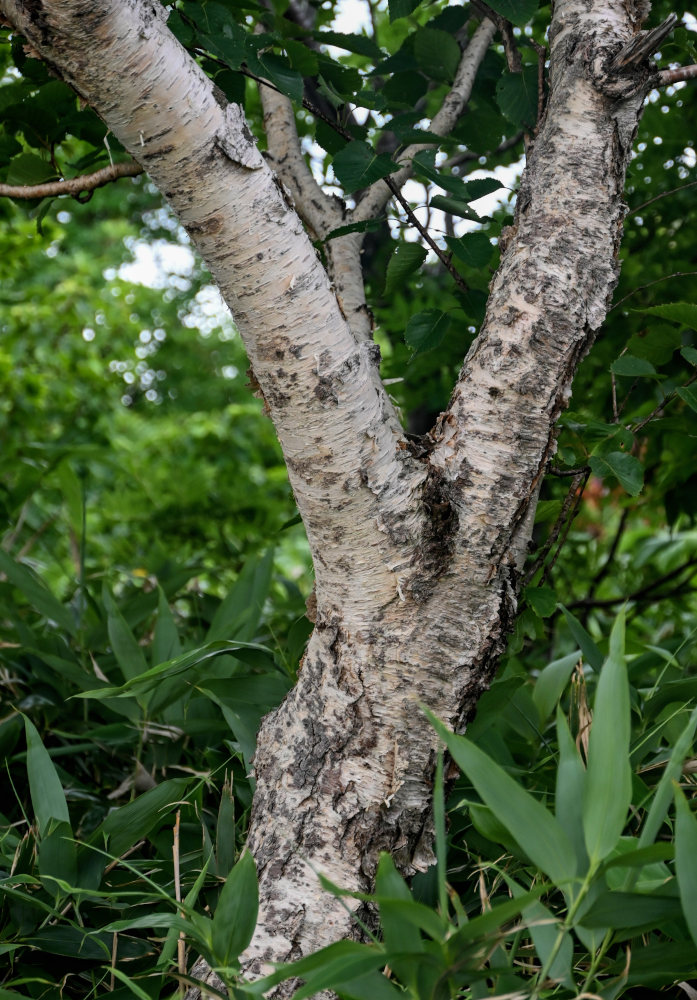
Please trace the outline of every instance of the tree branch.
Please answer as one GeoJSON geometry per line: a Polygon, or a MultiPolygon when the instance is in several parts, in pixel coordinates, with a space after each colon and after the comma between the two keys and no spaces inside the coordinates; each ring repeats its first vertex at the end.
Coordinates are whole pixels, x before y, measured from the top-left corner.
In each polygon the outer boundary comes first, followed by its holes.
{"type": "Polygon", "coordinates": [[[658,75],[658,80],[657,84],[659,87],[666,86],[679,82],[685,81],[697,78],[697,65],[692,65],[661,71],[658,75]]]}
{"type": "Polygon", "coordinates": [[[268,144],[267,161],[291,193],[300,216],[311,230],[315,238],[322,238],[333,229],[339,227],[344,220],[344,215],[336,200],[328,196],[316,181],[304,157],[298,135],[292,102],[276,88],[260,81],[259,90],[263,111],[263,122],[268,144]]]}
{"type": "MultiPolygon", "coordinates": [[[[432,120],[429,131],[444,138],[454,128],[469,100],[477,71],[496,32],[496,26],[486,18],[478,27],[463,54],[451,89],[446,96],[441,107],[432,120]]],[[[428,144],[417,144],[409,146],[397,159],[403,168],[388,178],[389,183],[387,191],[384,183],[378,182],[370,187],[354,211],[355,221],[364,221],[379,215],[396,190],[401,188],[413,173],[412,158],[420,151],[431,148],[428,144]]]]}
{"type": "Polygon", "coordinates": [[[143,173],[143,167],[133,160],[129,160],[110,165],[91,174],[34,185],[16,185],[0,184],[0,197],[8,197],[22,199],[33,199],[68,195],[75,196],[83,192],[90,192],[97,188],[112,182],[122,177],[134,177],[143,173]]]}

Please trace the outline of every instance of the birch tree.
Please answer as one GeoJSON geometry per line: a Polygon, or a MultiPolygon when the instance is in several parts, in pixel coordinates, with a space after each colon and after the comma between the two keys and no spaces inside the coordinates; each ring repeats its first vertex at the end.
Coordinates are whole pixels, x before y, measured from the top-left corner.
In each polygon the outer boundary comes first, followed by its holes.
{"type": "MultiPolygon", "coordinates": [[[[512,99],[528,94],[538,69],[523,65],[511,20],[522,25],[535,13],[536,3],[471,3],[443,59],[457,46],[457,61],[421,139],[414,128],[395,150],[375,150],[332,112],[332,88],[324,82],[325,113],[306,99],[312,113],[324,114],[345,141],[333,164],[346,200],[325,192],[313,174],[296,128],[303,80],[281,52],[292,50],[274,30],[274,12],[255,14],[256,36],[226,8],[163,5],[151,0],[0,0],[6,24],[99,116],[131,158],[90,176],[23,190],[4,185],[0,193],[35,197],[85,190],[143,169],[164,195],[213,275],[247,347],[253,388],[261,395],[278,434],[315,567],[314,627],[295,689],[262,724],[254,764],[256,789],[248,843],[258,869],[261,906],[256,934],[245,956],[244,974],[258,977],[271,963],[300,957],[354,932],[349,908],[319,886],[318,871],[349,891],[369,891],[381,851],[389,852],[405,877],[427,869],[433,862],[432,790],[438,741],[422,708],[462,732],[491,681],[512,626],[541,483],[555,454],[555,424],[570,398],[574,374],[601,327],[617,280],[625,174],[648,91],[694,75],[694,67],[659,71],[652,56],[676,24],[674,15],[657,25],[645,0],[556,0],[549,19],[548,53],[540,52],[538,118],[522,122],[526,161],[512,224],[500,234],[501,261],[491,283],[484,321],[463,363],[448,406],[424,436],[408,435],[384,383],[361,268],[366,234],[416,173],[446,190],[445,211],[463,210],[475,191],[452,170],[469,159],[461,141],[448,138],[465,114],[479,69],[492,47],[506,54],[512,99]],[[229,100],[201,67],[218,61],[255,76],[263,109],[263,155],[239,104],[229,100]],[[427,155],[442,143],[450,158],[437,161],[427,155]]],[[[462,290],[465,282],[449,251],[460,246],[454,231],[448,248],[419,224],[420,237],[462,290]]],[[[289,14],[316,47],[312,9],[298,3],[289,14]]],[[[426,255],[396,250],[394,275],[409,274],[426,255]]],[[[429,315],[411,332],[414,346],[437,334],[438,315],[429,315]]],[[[417,6],[393,0],[389,9],[395,20],[417,6]]],[[[435,28],[429,45],[446,32],[435,28]]]]}

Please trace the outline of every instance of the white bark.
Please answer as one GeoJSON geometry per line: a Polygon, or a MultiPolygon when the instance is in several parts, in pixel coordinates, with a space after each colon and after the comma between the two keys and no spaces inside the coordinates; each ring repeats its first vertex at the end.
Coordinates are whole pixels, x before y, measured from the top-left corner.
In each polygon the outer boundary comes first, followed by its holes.
{"type": "MultiPolygon", "coordinates": [[[[431,860],[431,793],[435,740],[418,707],[422,702],[455,727],[467,722],[492,675],[515,613],[517,571],[528,540],[531,507],[554,444],[553,422],[568,398],[573,373],[601,324],[616,280],[624,175],[650,72],[646,65],[621,78],[607,74],[611,56],[638,30],[640,0],[556,0],[551,30],[551,91],[545,121],[533,147],[518,201],[515,229],[494,282],[485,324],[463,367],[451,404],[432,433],[432,448],[413,453],[378,377],[374,346],[352,333],[300,222],[256,148],[237,106],[220,107],[210,83],[165,28],[159,5],[147,0],[0,0],[0,10],[92,105],[165,194],[214,274],[238,324],[280,439],[315,561],[318,614],[296,689],[262,724],[256,761],[257,786],[249,839],[260,873],[261,913],[246,967],[254,974],[268,961],[294,958],[352,931],[344,908],[318,888],[315,869],[351,890],[369,888],[379,850],[389,850],[405,874],[425,868],[431,860]]],[[[299,169],[298,185],[310,183],[299,169]]]]}

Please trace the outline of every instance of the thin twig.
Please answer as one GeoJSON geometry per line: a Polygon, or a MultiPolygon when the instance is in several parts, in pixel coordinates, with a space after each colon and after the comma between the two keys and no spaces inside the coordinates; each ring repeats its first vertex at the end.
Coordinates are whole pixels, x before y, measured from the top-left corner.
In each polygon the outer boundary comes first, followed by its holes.
{"type": "Polygon", "coordinates": [[[635,434],[658,415],[666,406],[677,398],[677,389],[685,387],[693,383],[697,380],[697,371],[681,386],[676,388],[663,399],[651,412],[647,417],[629,429],[635,434]]]}
{"type": "Polygon", "coordinates": [[[675,83],[697,78],[697,65],[687,65],[689,66],[680,67],[670,70],[664,70],[658,73],[658,86],[666,86],[675,83]]]}
{"type": "Polygon", "coordinates": [[[650,600],[657,601],[680,592],[688,581],[684,579],[678,587],[665,594],[657,595],[651,593],[687,570],[697,566],[697,555],[672,571],[638,589],[630,594],[615,598],[601,599],[592,599],[584,598],[567,604],[568,609],[581,608],[593,608],[608,607],[627,602],[638,602],[650,600]]]}
{"type": "Polygon", "coordinates": [[[697,275],[697,271],[687,272],[682,272],[678,271],[654,280],[644,285],[637,287],[615,303],[607,312],[612,312],[628,299],[639,292],[645,290],[658,283],[677,277],[697,275]]]}
{"type": "Polygon", "coordinates": [[[542,566],[548,554],[559,535],[567,519],[568,514],[578,490],[579,486],[583,479],[588,477],[591,470],[587,467],[580,470],[573,470],[574,477],[563,503],[559,514],[541,550],[532,566],[524,578],[524,585],[528,584],[542,566]]]}
{"type": "MultiPolygon", "coordinates": [[[[483,154],[470,150],[465,150],[448,158],[440,167],[447,169],[452,169],[464,163],[474,161],[478,161],[483,154]]],[[[505,152],[519,144],[524,136],[524,130],[521,130],[511,137],[503,141],[493,151],[483,155],[492,156],[505,152]]]]}
{"type": "Polygon", "coordinates": [[[631,215],[642,210],[644,208],[665,197],[697,185],[697,181],[692,181],[685,184],[664,192],[660,193],[628,211],[627,215],[631,215]]]}
{"type": "Polygon", "coordinates": [[[134,160],[117,163],[101,169],[91,174],[34,185],[16,185],[0,184],[0,197],[9,197],[21,199],[33,199],[68,195],[75,196],[84,192],[90,192],[119,178],[138,176],[144,172],[142,167],[134,160]]]}

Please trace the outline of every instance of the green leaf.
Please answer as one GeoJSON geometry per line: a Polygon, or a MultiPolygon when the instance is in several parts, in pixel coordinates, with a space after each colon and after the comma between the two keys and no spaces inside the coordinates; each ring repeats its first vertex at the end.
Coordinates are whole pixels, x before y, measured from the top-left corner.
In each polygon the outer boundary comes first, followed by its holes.
{"type": "Polygon", "coordinates": [[[692,303],[682,302],[677,302],[657,306],[649,307],[639,311],[651,314],[680,324],[683,326],[697,330],[697,305],[692,303]]]}
{"type": "Polygon", "coordinates": [[[103,589],[103,601],[108,617],[108,631],[111,647],[126,682],[146,673],[148,668],[143,650],[135,638],[131,629],[115,603],[105,582],[103,589]]]}
{"type": "Polygon", "coordinates": [[[33,809],[41,837],[47,833],[52,820],[66,823],[70,828],[70,818],[66,798],[58,775],[51,759],[43,744],[36,728],[25,715],[24,720],[27,745],[27,772],[33,809]]]}
{"type": "Polygon", "coordinates": [[[693,366],[697,365],[697,349],[687,346],[689,347],[683,347],[680,352],[684,359],[693,366]]]}
{"type": "Polygon", "coordinates": [[[499,107],[504,116],[518,128],[530,128],[535,125],[537,117],[538,83],[538,74],[536,66],[525,66],[521,72],[513,73],[504,73],[498,80],[496,87],[496,96],[499,107]]]}
{"type": "Polygon", "coordinates": [[[558,886],[572,879],[576,873],[576,859],[571,843],[559,823],[547,810],[485,753],[464,737],[455,735],[428,711],[426,713],[457,764],[470,780],[481,798],[520,845],[533,862],[558,886]]]}
{"type": "Polygon", "coordinates": [[[465,233],[462,237],[446,237],[446,242],[452,253],[470,267],[481,268],[489,262],[494,251],[487,235],[481,232],[465,233]]]}
{"type": "Polygon", "coordinates": [[[469,203],[465,201],[451,197],[436,195],[430,199],[430,207],[441,210],[446,213],[478,222],[482,222],[482,218],[474,209],[470,208],[469,203]]]}
{"type": "Polygon", "coordinates": [[[71,828],[69,823],[63,821],[58,823],[52,822],[47,831],[42,837],[39,847],[39,871],[42,879],[49,879],[47,887],[50,892],[55,891],[56,886],[51,884],[53,879],[59,880],[63,883],[72,886],[77,885],[77,851],[71,828]]]}
{"type": "Polygon", "coordinates": [[[251,941],[256,925],[259,901],[256,867],[251,853],[246,849],[227,878],[214,913],[212,929],[212,951],[218,964],[227,966],[235,962],[251,941]]]}
{"type": "Polygon", "coordinates": [[[603,664],[604,658],[598,647],[589,634],[577,618],[562,605],[560,605],[572,636],[576,641],[582,652],[584,658],[596,672],[599,670],[603,664]]]}
{"type": "Polygon", "coordinates": [[[119,968],[113,966],[109,967],[110,974],[125,984],[139,1000],[152,1000],[151,996],[130,977],[119,968]]]}
{"type": "Polygon", "coordinates": [[[259,55],[259,60],[264,71],[264,75],[274,84],[279,91],[297,104],[301,104],[303,97],[303,79],[299,72],[290,67],[288,60],[272,52],[265,52],[259,55]]]}
{"type": "Polygon", "coordinates": [[[219,877],[226,878],[233,867],[235,854],[236,827],[235,818],[235,804],[230,780],[226,779],[222,788],[217,818],[215,848],[216,871],[219,877]]]}
{"type": "Polygon", "coordinates": [[[583,801],[586,778],[586,771],[560,706],[557,706],[556,723],[559,752],[555,791],[555,816],[572,843],[578,861],[580,874],[587,870],[588,861],[583,834],[583,801]]]}
{"type": "Polygon", "coordinates": [[[533,701],[537,708],[540,715],[540,719],[544,721],[552,714],[571,675],[575,666],[580,661],[580,652],[576,651],[550,663],[543,669],[536,680],[532,695],[533,701]]]}
{"type": "Polygon", "coordinates": [[[431,79],[452,82],[457,71],[461,57],[460,47],[453,36],[442,30],[425,27],[416,32],[414,43],[414,54],[420,69],[431,79]]]}
{"type": "Polygon", "coordinates": [[[600,478],[611,476],[617,479],[625,491],[631,496],[637,496],[643,488],[643,466],[637,458],[625,452],[614,451],[604,455],[592,455],[589,464],[594,474],[600,478]]]}
{"type": "Polygon", "coordinates": [[[537,615],[543,618],[549,617],[555,612],[557,605],[557,599],[554,590],[548,587],[527,587],[524,593],[524,598],[537,615]]]}
{"type": "Polygon", "coordinates": [[[677,394],[693,411],[697,411],[697,389],[692,385],[684,386],[677,389],[677,394]]]}
{"type": "Polygon", "coordinates": [[[611,632],[609,655],[601,671],[597,686],[588,751],[587,771],[583,804],[583,828],[590,861],[596,864],[608,856],[619,840],[625,825],[632,795],[632,775],[629,757],[630,729],[630,713],[629,690],[624,652],[624,612],[620,612],[611,632]]]}
{"type": "Polygon", "coordinates": [[[411,14],[419,5],[422,0],[388,0],[390,23],[399,18],[405,17],[411,14]]]}
{"type": "Polygon", "coordinates": [[[397,243],[387,266],[384,294],[388,295],[405,283],[408,277],[420,268],[426,259],[427,255],[426,249],[418,243],[397,243]]]}
{"type": "MultiPolygon", "coordinates": [[[[397,954],[405,952],[412,954],[424,952],[424,944],[417,927],[403,917],[403,908],[411,902],[411,892],[398,872],[390,855],[382,852],[378,865],[375,884],[375,893],[380,899],[379,906],[384,945],[388,952],[397,954]]],[[[391,964],[399,978],[408,983],[412,982],[410,967],[392,959],[391,964]]]]}
{"type": "Polygon", "coordinates": [[[678,900],[672,896],[661,896],[645,893],[629,893],[618,891],[607,891],[601,893],[587,909],[583,909],[579,914],[579,922],[586,928],[631,928],[647,930],[659,927],[663,924],[673,921],[680,916],[680,908],[678,900]]]}
{"type": "Polygon", "coordinates": [[[317,42],[338,47],[354,53],[368,57],[374,60],[383,59],[382,51],[372,38],[364,34],[346,33],[322,30],[314,32],[314,37],[317,42]]]}
{"type": "MultiPolygon", "coordinates": [[[[327,242],[332,239],[355,232],[373,232],[378,230],[386,221],[384,217],[379,218],[375,218],[339,227],[331,231],[323,238],[322,242],[327,242]]],[[[293,523],[301,523],[300,515],[295,519],[293,523]]]]}
{"type": "Polygon", "coordinates": [[[162,815],[172,810],[175,805],[179,803],[191,779],[187,778],[177,778],[165,781],[141,795],[133,801],[110,812],[97,831],[97,834],[108,837],[108,850],[114,856],[119,857],[161,823],[162,815]]]}
{"type": "Polygon", "coordinates": [[[655,792],[639,838],[639,847],[644,848],[654,843],[660,829],[667,814],[672,797],[672,784],[680,778],[684,762],[689,753],[697,726],[697,707],[692,712],[687,723],[676,741],[667,764],[655,792]]]}
{"type": "Polygon", "coordinates": [[[491,0],[489,6],[498,13],[511,22],[516,25],[523,26],[534,16],[538,8],[538,4],[539,0],[491,0]]]}
{"type": "MultiPolygon", "coordinates": [[[[539,901],[535,900],[527,905],[522,911],[522,915],[529,929],[538,956],[544,965],[554,952],[555,954],[547,973],[550,978],[572,988],[573,984],[571,969],[573,958],[573,941],[569,932],[563,932],[560,946],[558,940],[561,929],[559,923],[550,910],[539,901]]],[[[511,889],[514,899],[523,896],[525,889],[508,876],[505,880],[511,889]]]]}
{"type": "Polygon", "coordinates": [[[411,316],[406,328],[404,338],[407,345],[413,352],[412,357],[438,347],[446,335],[450,327],[451,321],[448,314],[435,309],[424,311],[411,316]]]}
{"type": "Polygon", "coordinates": [[[616,375],[630,377],[642,377],[656,375],[656,369],[648,360],[625,354],[615,360],[611,365],[611,371],[616,375]]]}
{"type": "Polygon", "coordinates": [[[155,626],[151,651],[152,666],[156,666],[161,663],[171,660],[181,655],[181,646],[175,621],[163,590],[158,585],[158,606],[157,621],[155,626]]]}
{"type": "Polygon", "coordinates": [[[693,941],[697,944],[697,820],[693,814],[685,796],[679,786],[675,784],[676,817],[675,826],[675,866],[682,909],[693,941]]]}
{"type": "Polygon", "coordinates": [[[23,186],[40,184],[49,180],[53,180],[57,178],[56,170],[51,163],[32,153],[24,152],[12,159],[7,173],[6,183],[12,185],[23,186]]]}
{"type": "Polygon", "coordinates": [[[376,181],[399,169],[399,165],[393,162],[388,154],[378,154],[367,143],[360,140],[356,140],[349,143],[335,155],[332,162],[335,175],[348,194],[369,186],[376,181]]]}
{"type": "Polygon", "coordinates": [[[7,553],[0,549],[0,571],[7,577],[8,581],[22,593],[36,612],[47,618],[50,622],[54,622],[72,636],[76,634],[75,624],[69,609],[65,607],[55,598],[42,581],[29,570],[13,560],[7,553]]]}
{"type": "Polygon", "coordinates": [[[248,559],[235,583],[219,606],[214,616],[206,637],[207,642],[225,639],[248,640],[254,636],[261,618],[263,607],[270,589],[274,554],[273,549],[269,549],[262,556],[248,559]]]}

